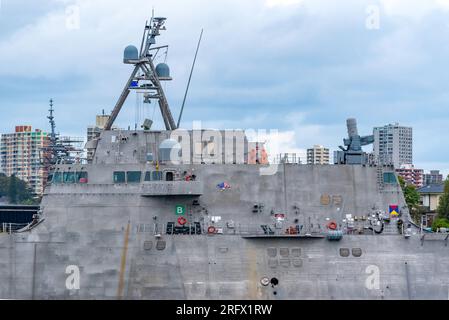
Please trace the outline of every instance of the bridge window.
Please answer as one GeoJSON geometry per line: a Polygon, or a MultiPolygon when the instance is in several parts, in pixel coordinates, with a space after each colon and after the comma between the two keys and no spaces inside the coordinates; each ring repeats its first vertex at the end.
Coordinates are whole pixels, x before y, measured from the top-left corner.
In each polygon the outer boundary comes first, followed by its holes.
{"type": "Polygon", "coordinates": [[[127,182],[130,183],[140,183],[141,181],[141,177],[142,173],[139,171],[129,171],[131,172],[127,172],[127,182]]]}
{"type": "Polygon", "coordinates": [[[151,177],[151,172],[149,171],[148,170],[145,174],[145,182],[149,182],[153,179],[151,179],[152,175],[151,177]]]}
{"type": "Polygon", "coordinates": [[[74,183],[75,183],[75,172],[64,172],[63,175],[64,179],[64,183],[69,183],[67,184],[74,183]]]}
{"type": "Polygon", "coordinates": [[[158,171],[156,171],[152,173],[152,180],[155,181],[162,181],[163,179],[163,173],[158,171]]]}
{"type": "Polygon", "coordinates": [[[122,183],[126,183],[126,176],[125,172],[114,172],[114,183],[118,184],[122,183]]]}
{"type": "Polygon", "coordinates": [[[56,184],[59,184],[63,182],[63,176],[61,172],[55,172],[53,176],[52,182],[56,184]]]}
{"type": "Polygon", "coordinates": [[[88,173],[86,172],[77,172],[76,175],[76,179],[77,183],[87,183],[88,181],[88,173]]]}

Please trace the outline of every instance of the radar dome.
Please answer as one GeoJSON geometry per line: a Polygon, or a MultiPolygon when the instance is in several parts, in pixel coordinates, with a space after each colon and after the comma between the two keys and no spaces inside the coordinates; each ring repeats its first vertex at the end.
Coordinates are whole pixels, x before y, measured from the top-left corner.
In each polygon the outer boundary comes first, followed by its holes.
{"type": "Polygon", "coordinates": [[[170,78],[170,69],[168,65],[164,63],[161,63],[157,65],[156,70],[157,75],[159,78],[166,79],[170,78]]]}
{"type": "Polygon", "coordinates": [[[135,46],[129,45],[131,46],[126,47],[124,51],[124,62],[127,63],[131,60],[138,60],[139,58],[138,50],[135,46]]]}

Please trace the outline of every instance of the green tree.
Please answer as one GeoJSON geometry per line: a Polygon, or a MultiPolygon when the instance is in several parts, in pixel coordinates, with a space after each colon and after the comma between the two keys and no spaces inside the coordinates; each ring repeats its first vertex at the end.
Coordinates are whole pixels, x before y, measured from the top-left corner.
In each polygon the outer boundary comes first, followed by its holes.
{"type": "Polygon", "coordinates": [[[407,183],[403,178],[399,176],[399,181],[404,194],[405,200],[407,205],[411,211],[417,211],[419,208],[420,200],[420,196],[415,186],[413,185],[407,184],[407,183]]]}
{"type": "Polygon", "coordinates": [[[444,218],[449,219],[449,175],[445,182],[443,195],[440,197],[438,206],[437,211],[440,218],[444,218]]]}
{"type": "Polygon", "coordinates": [[[21,180],[15,176],[8,177],[4,174],[0,174],[0,198],[4,197],[7,198],[10,203],[15,204],[19,203],[22,204],[28,204],[32,205],[36,204],[40,201],[34,197],[33,191],[29,187],[27,183],[21,180]]]}
{"type": "Polygon", "coordinates": [[[13,175],[9,178],[8,191],[8,196],[10,203],[15,204],[17,203],[17,181],[15,175],[13,175]]]}
{"type": "Polygon", "coordinates": [[[5,197],[7,196],[8,192],[8,177],[4,174],[0,174],[0,198],[5,197]]]}

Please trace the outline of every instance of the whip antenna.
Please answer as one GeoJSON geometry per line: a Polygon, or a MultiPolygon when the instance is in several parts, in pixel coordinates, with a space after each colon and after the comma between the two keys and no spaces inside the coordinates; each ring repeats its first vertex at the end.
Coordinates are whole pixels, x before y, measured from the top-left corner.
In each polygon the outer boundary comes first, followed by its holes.
{"type": "Polygon", "coordinates": [[[202,28],[201,32],[197,48],[190,75],[184,98],[180,114],[177,125],[177,128],[181,127],[180,126],[181,121],[185,105],[188,94],[189,89],[195,66],[197,58],[201,43],[204,30],[202,28]]]}

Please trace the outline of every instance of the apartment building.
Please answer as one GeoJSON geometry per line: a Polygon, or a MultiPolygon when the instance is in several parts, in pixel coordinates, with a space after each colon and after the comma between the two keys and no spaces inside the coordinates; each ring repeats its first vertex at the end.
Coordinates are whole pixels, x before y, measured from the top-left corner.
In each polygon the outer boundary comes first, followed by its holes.
{"type": "Polygon", "coordinates": [[[312,148],[307,150],[307,164],[311,164],[326,165],[330,163],[330,153],[329,149],[324,147],[320,145],[316,145],[312,148]]]}
{"type": "Polygon", "coordinates": [[[49,134],[38,129],[33,131],[31,126],[23,125],[16,127],[14,133],[2,134],[0,146],[0,160],[2,171],[8,176],[14,175],[23,181],[27,182],[36,195],[42,195],[45,186],[48,173],[42,164],[43,149],[49,145],[49,134]]]}

